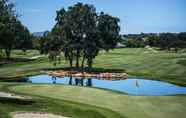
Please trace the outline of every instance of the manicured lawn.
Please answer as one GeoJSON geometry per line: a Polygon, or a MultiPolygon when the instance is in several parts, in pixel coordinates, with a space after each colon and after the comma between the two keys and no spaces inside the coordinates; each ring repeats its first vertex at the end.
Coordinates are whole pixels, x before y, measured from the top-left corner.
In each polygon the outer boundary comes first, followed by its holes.
{"type": "MultiPolygon", "coordinates": [[[[186,53],[173,53],[162,51],[156,51],[143,48],[126,48],[122,49],[116,49],[112,51],[108,52],[110,53],[101,52],[94,62],[94,68],[109,69],[116,70],[120,69],[126,72],[132,76],[139,76],[148,79],[160,80],[167,81],[181,85],[186,85],[186,53]]],[[[54,68],[63,68],[68,67],[68,62],[65,62],[64,58],[62,56],[62,62],[55,67],[50,63],[49,62],[47,56],[45,56],[32,61],[26,62],[18,62],[14,64],[5,65],[1,65],[0,68],[0,77],[2,81],[4,77],[6,80],[7,78],[22,77],[28,75],[37,74],[41,72],[39,71],[43,69],[54,68]]],[[[36,51],[29,51],[27,55],[24,55],[24,57],[38,56],[40,54],[36,51]]],[[[22,53],[19,51],[14,51],[13,56],[14,57],[23,57],[22,53]]]]}
{"type": "Polygon", "coordinates": [[[21,50],[13,50],[12,55],[10,56],[18,58],[18,57],[22,58],[20,57],[25,58],[26,57],[27,58],[40,55],[39,51],[35,50],[27,50],[25,53],[21,50]]]}
{"type": "Polygon", "coordinates": [[[186,107],[186,96],[161,96],[157,97],[143,96],[130,96],[113,92],[109,91],[92,88],[78,87],[74,86],[54,85],[32,85],[28,84],[26,85],[14,86],[10,89],[16,92],[28,94],[33,95],[38,95],[36,96],[51,98],[51,99],[66,100],[81,103],[88,104],[104,108],[106,108],[119,113],[125,117],[130,118],[181,118],[185,118],[186,116],[186,111],[185,113],[186,107]]]}
{"type": "MultiPolygon", "coordinates": [[[[58,99],[45,97],[41,97],[33,96],[31,95],[33,99],[30,101],[21,100],[17,99],[0,98],[0,118],[11,118],[10,114],[13,112],[40,112],[58,114],[58,115],[67,116],[73,118],[88,118],[86,117],[93,118],[125,118],[118,113],[108,109],[94,106],[86,104],[79,103],[67,100],[58,99]]],[[[4,84],[0,83],[0,90],[4,90],[6,89],[1,87],[3,87],[7,85],[8,84],[4,84]]],[[[15,84],[10,84],[13,85],[15,84]]]]}
{"type": "MultiPolygon", "coordinates": [[[[34,85],[30,84],[4,83],[0,83],[0,90],[7,91],[9,87],[5,87],[11,84],[11,90],[18,93],[24,94],[28,94],[33,97],[33,104],[32,102],[26,105],[21,103],[25,101],[16,102],[8,99],[0,99],[0,118],[9,118],[9,113],[17,111],[36,111],[53,113],[78,118],[87,118],[88,115],[91,118],[117,118],[121,117],[134,118],[165,118],[163,117],[172,118],[186,118],[186,96],[161,96],[157,97],[149,96],[131,96],[109,91],[92,88],[58,85],[40,85],[38,84],[34,85]]],[[[167,81],[181,85],[186,86],[186,53],[171,53],[163,51],[158,51],[141,48],[135,49],[137,48],[127,48],[123,49],[116,49],[108,53],[104,52],[101,52],[94,62],[94,70],[100,71],[104,69],[107,70],[119,70],[127,73],[131,76],[143,77],[146,79],[150,79],[167,81]]],[[[30,51],[24,55],[21,51],[15,50],[12,55],[16,62],[9,64],[0,64],[0,81],[9,81],[20,80],[20,78],[31,75],[40,74],[43,69],[57,69],[64,68],[68,67],[68,63],[62,58],[61,64],[58,64],[56,67],[49,63],[47,56],[43,55],[41,56],[38,52],[34,50],[30,51]],[[35,57],[39,56],[39,57],[35,59],[30,58],[35,57]]]]}
{"type": "Polygon", "coordinates": [[[108,68],[117,69],[124,69],[128,74],[136,76],[140,76],[149,79],[160,80],[167,81],[175,83],[182,85],[186,85],[186,64],[183,62],[186,62],[186,53],[171,53],[163,51],[157,51],[140,48],[138,49],[118,49],[111,52],[102,54],[96,58],[95,62],[95,66],[98,67],[108,68]]]}

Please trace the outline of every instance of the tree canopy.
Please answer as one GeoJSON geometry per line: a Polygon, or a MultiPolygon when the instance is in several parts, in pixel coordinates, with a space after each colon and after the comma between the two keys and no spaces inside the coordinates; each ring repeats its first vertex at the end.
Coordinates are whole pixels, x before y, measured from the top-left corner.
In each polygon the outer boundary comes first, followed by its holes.
{"type": "Polygon", "coordinates": [[[132,34],[124,35],[122,39],[123,39],[122,42],[126,47],[133,47],[137,48],[146,46],[146,45],[154,47],[156,47],[162,50],[166,50],[170,51],[173,50],[177,52],[180,49],[182,49],[186,47],[186,34],[185,32],[181,32],[179,33],[146,33],[136,34],[132,34]]]}
{"type": "Polygon", "coordinates": [[[30,36],[28,29],[22,25],[20,21],[18,20],[17,15],[15,12],[14,8],[14,4],[13,4],[7,0],[0,0],[0,47],[5,50],[5,53],[8,60],[10,57],[11,51],[16,45],[17,44],[22,44],[21,48],[26,48],[22,46],[29,46],[25,44],[28,42],[29,38],[29,34],[30,36]]]}
{"type": "Polygon", "coordinates": [[[119,39],[119,34],[120,28],[118,22],[119,24],[119,19],[108,14],[102,13],[104,12],[98,13],[96,12],[96,8],[92,5],[80,3],[78,3],[73,6],[68,7],[68,9],[61,8],[58,12],[57,10],[56,24],[52,30],[49,34],[44,40],[43,42],[46,51],[50,54],[50,52],[63,52],[66,60],[69,61],[70,67],[74,66],[73,65],[73,62],[75,62],[75,66],[76,68],[80,68],[80,60],[81,62],[81,67],[84,68],[84,64],[88,65],[89,69],[92,68],[93,60],[98,54],[100,50],[104,50],[108,51],[116,46],[119,39]]]}

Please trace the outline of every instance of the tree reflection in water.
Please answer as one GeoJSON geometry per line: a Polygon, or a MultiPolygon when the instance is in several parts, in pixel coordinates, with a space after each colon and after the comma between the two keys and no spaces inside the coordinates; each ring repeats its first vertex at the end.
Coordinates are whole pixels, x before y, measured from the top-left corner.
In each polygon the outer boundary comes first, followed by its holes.
{"type": "Polygon", "coordinates": [[[56,84],[56,77],[54,76],[52,76],[52,83],[55,84],[56,84]]]}
{"type": "MultiPolygon", "coordinates": [[[[70,75],[68,84],[70,85],[83,86],[92,86],[92,79],[90,78],[86,79],[88,78],[74,78],[71,76],[70,75]]],[[[53,76],[52,77],[51,79],[53,84],[56,84],[57,82],[57,77],[53,76]]]]}
{"type": "Polygon", "coordinates": [[[72,76],[70,76],[69,83],[69,85],[72,85],[72,76]]]}
{"type": "Polygon", "coordinates": [[[90,79],[87,79],[87,86],[92,86],[92,79],[88,78],[90,79]]]}
{"type": "Polygon", "coordinates": [[[87,78],[73,78],[71,75],[69,78],[69,83],[68,81],[69,85],[83,86],[92,86],[92,79],[91,78],[85,79],[87,78]]]}
{"type": "Polygon", "coordinates": [[[84,84],[84,79],[83,78],[79,79],[81,78],[75,78],[75,85],[79,85],[83,86],[84,84]]]}

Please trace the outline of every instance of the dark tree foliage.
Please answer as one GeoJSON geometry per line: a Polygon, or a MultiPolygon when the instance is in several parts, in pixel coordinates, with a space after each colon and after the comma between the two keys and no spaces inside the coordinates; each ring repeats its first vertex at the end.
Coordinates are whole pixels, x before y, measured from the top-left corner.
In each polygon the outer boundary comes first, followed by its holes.
{"type": "MultiPolygon", "coordinates": [[[[17,15],[15,14],[14,5],[7,0],[0,0],[0,47],[2,51],[2,48],[5,52],[6,58],[9,59],[11,54],[12,49],[16,47],[16,44],[20,44],[22,43],[24,44],[21,44],[26,46],[25,42],[26,43],[29,36],[29,32],[21,23],[17,18],[17,15]]],[[[23,48],[22,49],[27,47],[21,46],[19,47],[23,48]]]]}
{"type": "Polygon", "coordinates": [[[107,51],[114,48],[116,46],[119,39],[119,32],[120,28],[118,24],[119,20],[119,19],[103,13],[99,14],[96,11],[95,7],[92,5],[78,3],[73,6],[69,7],[67,10],[63,8],[61,10],[57,11],[56,24],[49,35],[42,37],[44,38],[42,42],[42,47],[44,47],[44,51],[48,53],[51,51],[59,52],[58,55],[62,51],[65,57],[65,59],[69,61],[70,67],[73,67],[74,62],[75,62],[75,66],[76,68],[80,68],[80,63],[82,70],[84,67],[86,63],[91,70],[94,58],[98,55],[98,54],[101,49],[103,49],[107,51]]]}
{"type": "Polygon", "coordinates": [[[20,29],[18,29],[19,31],[17,35],[16,41],[14,45],[15,45],[14,48],[16,49],[20,49],[24,51],[25,53],[26,51],[26,50],[34,48],[33,47],[33,43],[32,42],[30,33],[28,29],[22,25],[20,25],[20,29]]]}
{"type": "Polygon", "coordinates": [[[158,45],[159,37],[158,35],[150,35],[149,37],[148,35],[146,42],[145,40],[145,44],[150,46],[155,47],[158,45]]]}
{"type": "Polygon", "coordinates": [[[15,25],[17,25],[17,21],[15,16],[14,13],[13,9],[13,5],[8,2],[8,0],[0,0],[0,44],[2,49],[5,49],[5,53],[7,58],[8,58],[10,57],[10,53],[14,43],[15,39],[15,29],[16,31],[15,25]]]}
{"type": "Polygon", "coordinates": [[[126,47],[133,48],[141,48],[145,47],[144,41],[142,39],[138,38],[139,39],[130,39],[126,40],[125,45],[126,47]]]}
{"type": "Polygon", "coordinates": [[[182,48],[186,48],[186,32],[182,32],[178,34],[178,38],[180,41],[180,47],[182,48]]]}
{"type": "Polygon", "coordinates": [[[165,50],[165,49],[169,51],[172,49],[173,49],[177,52],[179,48],[182,48],[184,44],[184,41],[183,43],[182,39],[179,38],[179,34],[173,33],[161,33],[159,36],[159,40],[157,41],[158,45],[156,45],[160,48],[165,50]]]}
{"type": "Polygon", "coordinates": [[[137,47],[143,47],[148,45],[149,46],[156,47],[162,50],[165,50],[179,52],[177,51],[186,47],[186,33],[184,32],[180,32],[182,33],[161,33],[157,34],[153,33],[148,33],[134,34],[124,35],[124,37],[122,43],[128,47],[136,48],[137,47]],[[139,39],[144,39],[142,40],[137,40],[139,39]]]}
{"type": "Polygon", "coordinates": [[[98,18],[98,27],[99,35],[101,39],[101,41],[103,41],[101,45],[103,49],[106,49],[104,50],[109,51],[111,49],[115,48],[115,47],[119,41],[120,37],[119,34],[120,28],[118,24],[119,20],[118,18],[110,16],[111,15],[106,14],[105,15],[102,11],[100,15],[98,18]]]}

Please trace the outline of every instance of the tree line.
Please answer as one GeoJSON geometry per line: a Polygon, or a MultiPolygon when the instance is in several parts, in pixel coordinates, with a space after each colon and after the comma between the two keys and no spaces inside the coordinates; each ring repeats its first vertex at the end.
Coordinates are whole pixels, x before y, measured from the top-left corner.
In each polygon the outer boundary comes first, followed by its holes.
{"type": "Polygon", "coordinates": [[[120,33],[119,19],[116,17],[110,15],[103,12],[98,13],[93,5],[78,3],[65,9],[63,8],[57,11],[56,21],[55,25],[50,32],[45,32],[43,37],[35,37],[31,35],[28,29],[20,22],[19,17],[14,8],[14,4],[13,4],[8,0],[0,0],[0,58],[5,54],[6,59],[10,60],[12,49],[20,49],[24,51],[28,49],[35,49],[39,50],[43,54],[48,54],[51,61],[56,65],[60,60],[61,54],[64,54],[65,59],[69,62],[70,68],[75,67],[79,69],[83,69],[88,66],[89,70],[92,68],[93,61],[98,54],[102,50],[108,51],[115,48],[120,39],[119,31],[120,33]]]}
{"type": "Polygon", "coordinates": [[[89,70],[91,70],[94,60],[101,50],[105,50],[107,52],[115,48],[119,42],[123,44],[127,47],[134,48],[149,46],[156,47],[163,50],[172,50],[177,51],[186,47],[186,32],[176,33],[152,33],[130,34],[121,36],[119,35],[120,29],[119,22],[119,18],[110,15],[103,12],[97,12],[95,6],[88,4],[78,3],[65,9],[63,8],[57,11],[56,19],[56,23],[51,31],[44,32],[44,36],[40,37],[35,37],[31,35],[28,29],[19,21],[18,16],[14,8],[14,4],[13,4],[7,0],[0,0],[0,58],[4,54],[8,60],[10,58],[12,49],[20,49],[24,51],[28,49],[35,49],[39,50],[43,54],[48,54],[50,59],[56,66],[60,61],[61,54],[63,54],[65,58],[68,62],[71,68],[74,67],[82,70],[88,67],[89,70]]]}
{"type": "Polygon", "coordinates": [[[82,70],[87,66],[89,70],[92,68],[93,61],[100,51],[100,50],[104,50],[108,52],[109,50],[114,49],[120,39],[119,30],[120,32],[119,19],[103,12],[99,13],[96,12],[96,8],[92,5],[80,3],[78,3],[73,6],[71,6],[66,9],[63,8],[58,11],[57,12],[56,23],[51,32],[45,32],[44,36],[41,39],[41,52],[49,55],[50,58],[56,65],[58,60],[61,60],[57,57],[63,52],[65,59],[68,61],[71,68],[74,67],[82,70]]]}
{"type": "Polygon", "coordinates": [[[180,49],[186,48],[186,32],[183,32],[179,33],[148,33],[134,34],[124,35],[122,39],[122,43],[127,47],[134,48],[144,47],[148,45],[149,46],[156,47],[163,50],[169,50],[167,51],[174,50],[176,52],[180,49]]]}

